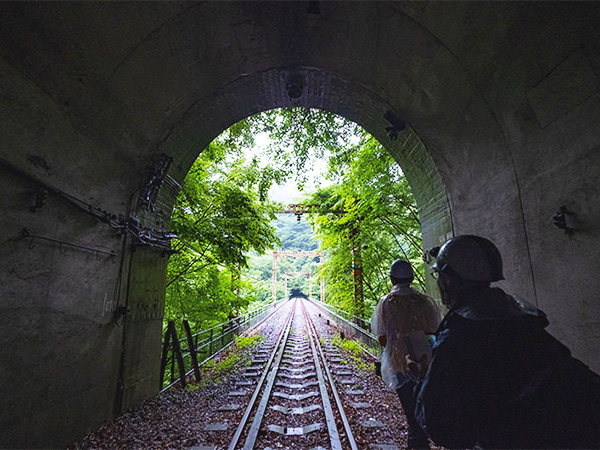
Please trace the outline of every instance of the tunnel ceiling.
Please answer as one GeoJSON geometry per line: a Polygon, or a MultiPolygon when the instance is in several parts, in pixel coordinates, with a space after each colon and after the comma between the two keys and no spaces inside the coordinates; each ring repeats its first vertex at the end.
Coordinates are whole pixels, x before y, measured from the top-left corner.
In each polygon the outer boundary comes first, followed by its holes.
{"type": "MultiPolygon", "coordinates": [[[[2,39],[9,43],[3,47],[4,70],[18,74],[22,81],[9,87],[16,97],[43,97],[47,104],[13,104],[11,118],[32,131],[32,153],[44,159],[58,184],[67,170],[61,157],[97,162],[98,173],[81,174],[78,185],[101,191],[102,170],[108,168],[113,179],[115,167],[107,161],[117,160],[124,191],[130,192],[139,185],[153,153],[179,153],[180,179],[200,150],[226,127],[252,113],[293,104],[324,108],[356,121],[385,143],[386,112],[391,109],[409,122],[424,139],[436,159],[445,157],[436,153],[452,145],[464,148],[471,128],[483,127],[500,132],[486,104],[485,90],[498,83],[521,61],[534,56],[538,43],[549,36],[532,33],[531,19],[544,24],[548,34],[559,34],[565,15],[546,13],[543,5],[462,3],[449,5],[427,2],[318,2],[317,12],[306,2],[152,2],[148,3],[42,2],[3,4],[2,39]],[[304,78],[303,96],[294,102],[287,95],[286,84],[296,71],[304,78]],[[510,67],[497,66],[509,54],[515,62],[510,67]],[[61,125],[50,130],[43,126],[60,119],[61,125]],[[445,127],[445,136],[440,139],[439,127],[445,127]],[[530,43],[528,49],[520,45],[524,39],[530,43]]],[[[529,69],[527,83],[534,84],[555,64],[556,55],[535,54],[538,73],[529,69]]],[[[566,54],[572,50],[566,44],[562,50],[566,54]]],[[[16,156],[14,163],[27,164],[16,156]]]]}
{"type": "MultiPolygon", "coordinates": [[[[442,241],[450,230],[461,232],[484,229],[504,247],[528,249],[526,220],[537,220],[524,211],[522,189],[535,189],[537,165],[546,175],[582,159],[594,141],[594,122],[577,118],[593,117],[593,98],[598,92],[600,61],[598,21],[600,11],[593,3],[499,2],[117,2],[2,2],[1,61],[7,93],[2,101],[5,158],[16,167],[101,208],[122,213],[142,184],[155,157],[163,153],[175,158],[168,174],[179,183],[200,151],[225,128],[250,114],[291,104],[325,109],[353,120],[373,134],[402,165],[424,216],[424,235],[442,241]],[[580,144],[554,158],[544,158],[544,149],[564,139],[555,123],[571,111],[576,119],[568,124],[568,135],[578,135],[580,144]],[[391,141],[385,133],[390,113],[405,121],[421,142],[403,150],[404,140],[391,141]],[[289,88],[296,83],[301,95],[291,99],[289,88]],[[505,220],[494,220],[491,208],[500,211],[505,220]],[[430,225],[438,228],[431,234],[427,230],[430,225]]],[[[164,209],[159,224],[167,223],[177,186],[161,194],[164,209]]]]}
{"type": "MultiPolygon", "coordinates": [[[[556,119],[583,104],[597,92],[600,69],[598,18],[600,13],[593,3],[517,2],[302,2],[9,2],[0,4],[3,21],[0,37],[6,97],[2,101],[5,158],[16,167],[103,209],[122,213],[142,184],[155,157],[164,153],[175,158],[168,174],[179,183],[200,151],[224,129],[248,115],[273,108],[298,105],[325,109],[357,122],[382,142],[404,169],[423,213],[439,228],[431,234],[424,223],[424,235],[443,240],[451,229],[461,232],[484,228],[505,247],[527,247],[520,188],[531,181],[531,162],[524,152],[538,151],[540,130],[551,137],[556,119]],[[385,133],[390,112],[408,123],[416,143],[403,151],[404,138],[392,142],[385,133]],[[492,199],[509,223],[493,220],[482,212],[492,199]],[[289,86],[300,79],[301,96],[290,99],[289,86]],[[556,93],[567,83],[567,94],[556,93]]],[[[167,222],[177,188],[160,194],[164,204],[162,222],[167,222]]],[[[561,154],[561,165],[577,160],[588,148],[584,145],[576,151],[561,154]]],[[[579,134],[592,133],[581,121],[579,134]]]]}

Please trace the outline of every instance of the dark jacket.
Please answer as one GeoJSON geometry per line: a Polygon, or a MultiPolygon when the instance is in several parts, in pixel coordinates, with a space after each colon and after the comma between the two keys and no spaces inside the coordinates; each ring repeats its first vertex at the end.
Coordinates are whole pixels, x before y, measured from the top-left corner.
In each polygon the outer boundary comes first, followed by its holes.
{"type": "Polygon", "coordinates": [[[571,355],[567,348],[544,330],[548,323],[544,313],[522,301],[506,294],[501,289],[484,287],[472,292],[463,298],[459,306],[449,312],[440,325],[430,367],[418,390],[416,414],[422,426],[436,444],[451,448],[600,448],[600,377],[571,355]]]}

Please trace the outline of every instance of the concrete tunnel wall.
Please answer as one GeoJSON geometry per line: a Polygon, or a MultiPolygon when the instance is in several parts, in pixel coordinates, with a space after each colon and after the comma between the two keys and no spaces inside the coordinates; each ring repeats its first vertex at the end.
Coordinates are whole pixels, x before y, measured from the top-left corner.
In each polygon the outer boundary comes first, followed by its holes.
{"type": "Polygon", "coordinates": [[[158,391],[158,366],[166,258],[161,252],[122,239],[114,229],[51,193],[43,207],[31,209],[40,181],[103,210],[127,216],[137,213],[146,226],[167,227],[176,187],[201,149],[225,128],[252,113],[292,104],[285,90],[291,76],[299,76],[305,85],[297,104],[326,109],[356,121],[378,138],[402,165],[418,199],[426,245],[440,243],[449,232],[482,234],[498,243],[506,265],[505,289],[531,299],[547,312],[552,324],[549,330],[595,370],[600,370],[599,345],[600,303],[596,298],[598,262],[600,104],[599,100],[600,38],[597,27],[600,11],[593,3],[501,2],[319,2],[319,12],[308,11],[308,2],[104,3],[0,3],[0,72],[3,94],[0,98],[0,184],[2,191],[0,286],[0,385],[2,400],[0,447],[58,447],[74,439],[158,391]],[[156,214],[142,213],[135,199],[154,157],[162,152],[174,157],[156,214]],[[563,205],[575,214],[577,231],[571,239],[552,224],[552,216],[563,205]],[[386,137],[384,115],[391,110],[411,125],[395,142],[386,137]],[[26,226],[32,233],[117,253],[118,257],[39,239],[23,239],[21,232],[26,226]],[[114,321],[117,306],[130,308],[125,320],[114,321]],[[400,148],[405,139],[411,142],[408,153],[400,148]]]}

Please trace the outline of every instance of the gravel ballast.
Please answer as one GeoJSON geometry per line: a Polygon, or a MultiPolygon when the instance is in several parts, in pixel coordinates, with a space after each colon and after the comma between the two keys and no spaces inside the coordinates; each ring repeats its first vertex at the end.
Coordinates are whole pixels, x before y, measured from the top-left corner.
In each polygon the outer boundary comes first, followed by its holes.
{"type": "MultiPolygon", "coordinates": [[[[283,325],[284,319],[294,302],[289,301],[252,333],[261,335],[260,344],[252,348],[239,349],[233,346],[229,352],[237,352],[237,363],[226,373],[219,371],[219,363],[229,356],[220,354],[215,360],[214,366],[202,370],[203,381],[198,385],[192,382],[186,389],[174,388],[142,403],[103,427],[68,446],[72,449],[172,449],[200,447],[226,449],[246,408],[255,386],[242,382],[251,378],[244,377],[244,371],[253,369],[249,365],[253,359],[264,359],[264,350],[272,348],[283,325]]],[[[374,358],[365,353],[359,355],[351,353],[332,343],[332,337],[339,335],[333,342],[340,343],[339,332],[333,322],[327,320],[311,302],[304,302],[325,350],[341,355],[341,360],[330,364],[336,367],[336,387],[341,399],[359,449],[384,448],[407,448],[407,429],[406,420],[396,393],[385,386],[381,378],[376,376],[373,368],[374,358]]],[[[309,438],[302,444],[285,436],[273,437],[276,433],[267,432],[257,443],[257,449],[310,449],[309,438]]],[[[295,418],[296,422],[310,421],[310,411],[305,419],[295,418]]]]}

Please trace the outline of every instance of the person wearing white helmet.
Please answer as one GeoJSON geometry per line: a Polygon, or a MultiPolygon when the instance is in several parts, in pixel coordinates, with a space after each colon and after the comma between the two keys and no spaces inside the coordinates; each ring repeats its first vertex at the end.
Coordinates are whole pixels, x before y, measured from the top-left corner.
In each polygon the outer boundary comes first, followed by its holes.
{"type": "Polygon", "coordinates": [[[404,338],[410,333],[419,332],[432,333],[436,330],[441,318],[440,311],[430,297],[417,291],[410,286],[414,278],[414,273],[411,265],[406,261],[398,259],[391,264],[390,277],[393,286],[390,292],[380,300],[374,312],[371,327],[384,349],[381,359],[381,369],[382,377],[388,386],[397,392],[408,422],[408,448],[429,448],[429,440],[419,425],[414,415],[414,391],[415,383],[407,372],[406,354],[410,353],[404,338]]]}
{"type": "Polygon", "coordinates": [[[503,278],[502,261],[499,251],[493,243],[479,236],[463,235],[451,239],[442,246],[432,267],[437,277],[443,303],[450,308],[438,329],[430,365],[408,360],[411,372],[422,380],[417,387],[416,415],[423,428],[436,444],[451,448],[600,448],[600,377],[580,361],[572,357],[569,349],[545,331],[548,321],[545,314],[527,302],[489,285],[503,278]]]}

